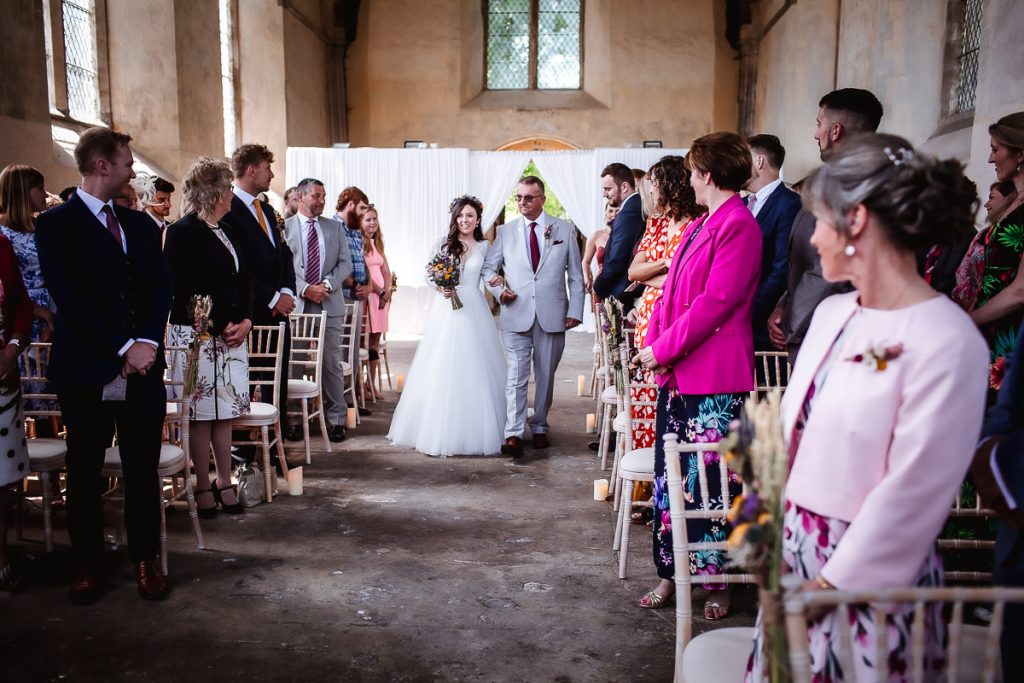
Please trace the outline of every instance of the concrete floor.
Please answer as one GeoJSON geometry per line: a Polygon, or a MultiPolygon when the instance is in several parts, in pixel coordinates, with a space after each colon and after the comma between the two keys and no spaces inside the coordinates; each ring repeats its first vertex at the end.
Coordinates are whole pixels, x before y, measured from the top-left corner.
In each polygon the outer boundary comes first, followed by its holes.
{"type": "MultiPolygon", "coordinates": [[[[390,447],[384,439],[397,395],[392,392],[333,455],[318,449],[304,471],[305,496],[282,495],[235,518],[222,515],[203,524],[208,550],[197,551],[184,509],[169,517],[171,598],[161,604],[146,603],[137,596],[124,550],[110,553],[115,586],[96,606],[72,606],[66,599],[66,550],[35,562],[36,584],[15,594],[0,594],[0,681],[225,681],[585,681],[672,680],[674,610],[646,611],[634,607],[636,599],[655,583],[647,530],[633,526],[629,580],[616,579],[617,559],[611,550],[612,516],[610,505],[592,500],[592,480],[607,476],[586,446],[585,413],[595,411],[591,400],[576,397],[576,376],[589,373],[592,336],[570,333],[556,384],[550,451],[532,452],[516,463],[504,458],[433,458],[390,447]]],[[[415,348],[414,342],[390,342],[391,372],[405,373],[415,348]]],[[[753,594],[742,590],[727,625],[750,625],[753,619],[753,594]]],[[[29,518],[25,550],[41,554],[38,514],[29,518]]],[[[62,512],[57,513],[58,544],[66,549],[62,512]]],[[[697,612],[696,633],[709,627],[697,612]]]]}

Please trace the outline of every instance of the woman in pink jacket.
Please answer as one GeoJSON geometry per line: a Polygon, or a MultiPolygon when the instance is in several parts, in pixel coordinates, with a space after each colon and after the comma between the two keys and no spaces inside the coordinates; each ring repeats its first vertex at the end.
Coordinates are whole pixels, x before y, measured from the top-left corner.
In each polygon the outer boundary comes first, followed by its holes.
{"type": "MultiPolygon", "coordinates": [[[[714,133],[695,140],[686,159],[697,202],[709,210],[685,228],[669,269],[662,296],[652,310],[644,348],[639,353],[640,362],[655,373],[659,387],[656,420],[654,500],[654,559],[661,582],[639,600],[641,608],[663,607],[675,590],[670,518],[662,436],[671,430],[684,443],[719,441],[754,384],[754,353],[751,322],[752,307],[761,268],[761,233],[757,223],[737,193],[751,175],[752,157],[745,142],[733,133],[714,133]]],[[[729,588],[722,584],[705,584],[711,594],[704,606],[704,616],[711,621],[725,617],[729,607],[729,588]]],[[[696,454],[683,463],[684,492],[688,507],[700,508],[702,503],[697,477],[696,454]]],[[[691,570],[698,574],[719,574],[724,569],[721,552],[694,552],[689,559],[691,570]]],[[[692,542],[725,540],[725,530],[722,524],[691,520],[686,528],[692,542]]],[[[711,505],[721,506],[721,491],[712,485],[709,495],[711,505]]],[[[718,454],[706,454],[704,459],[709,466],[718,462],[718,454]]]]}
{"type": "MultiPolygon", "coordinates": [[[[954,302],[936,293],[917,273],[914,252],[923,245],[939,243],[973,225],[977,194],[956,160],[940,161],[914,152],[907,140],[891,135],[870,135],[850,141],[804,183],[802,200],[818,221],[811,240],[821,257],[823,277],[830,281],[851,280],[857,291],[826,298],[815,312],[781,408],[792,467],[787,485],[783,558],[789,570],[804,577],[806,590],[861,590],[940,585],[943,569],[934,544],[971,460],[982,422],[988,371],[987,345],[969,318],[954,302]]],[[[879,680],[875,654],[879,625],[867,608],[859,608],[842,615],[832,612],[810,626],[810,656],[814,681],[879,680]],[[839,656],[839,618],[857,630],[852,659],[856,672],[842,671],[839,656]]],[[[914,616],[911,604],[887,618],[889,680],[905,680],[911,670],[906,651],[914,616]]],[[[939,608],[926,614],[926,676],[929,680],[942,669],[945,622],[939,608]]],[[[760,648],[755,644],[747,680],[760,680],[760,648]]]]}

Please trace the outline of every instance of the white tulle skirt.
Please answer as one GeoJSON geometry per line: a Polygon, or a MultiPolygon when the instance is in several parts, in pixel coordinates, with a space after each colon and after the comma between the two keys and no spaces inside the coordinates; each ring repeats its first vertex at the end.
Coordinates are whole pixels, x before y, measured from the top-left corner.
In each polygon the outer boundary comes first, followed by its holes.
{"type": "Polygon", "coordinates": [[[438,294],[431,304],[423,337],[419,343],[407,376],[404,390],[393,416],[388,438],[395,446],[410,448],[432,456],[497,454],[503,441],[506,403],[504,394],[506,373],[504,353],[496,326],[482,293],[478,288],[460,286],[457,292],[465,307],[453,311],[450,301],[438,294]]]}

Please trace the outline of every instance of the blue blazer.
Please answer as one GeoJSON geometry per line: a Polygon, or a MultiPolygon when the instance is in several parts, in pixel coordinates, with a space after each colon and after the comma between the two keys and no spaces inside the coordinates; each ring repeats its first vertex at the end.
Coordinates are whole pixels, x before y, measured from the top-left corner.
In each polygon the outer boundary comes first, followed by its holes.
{"type": "Polygon", "coordinates": [[[639,194],[635,194],[624,203],[617,214],[611,230],[609,240],[604,252],[602,269],[594,281],[593,290],[601,298],[612,296],[627,305],[643,293],[643,285],[632,291],[625,292],[626,287],[630,285],[628,270],[634,256],[636,246],[643,236],[646,226],[639,194]]]}
{"type": "Polygon", "coordinates": [[[799,195],[781,183],[770,195],[756,217],[762,236],[762,263],[760,281],[755,295],[752,319],[755,348],[771,347],[767,329],[767,320],[786,290],[789,265],[789,237],[794,220],[802,205],[799,195]]]}
{"type": "Polygon", "coordinates": [[[143,213],[115,205],[114,212],[125,236],[127,254],[75,193],[69,201],[42,214],[37,219],[35,235],[41,271],[57,309],[52,351],[47,376],[56,385],[104,385],[116,377],[125,363],[117,352],[131,339],[144,338],[161,344],[153,367],[159,371],[165,367],[162,343],[171,305],[170,277],[161,250],[160,239],[151,219],[143,213]]]}
{"type": "MultiPolygon", "coordinates": [[[[1001,438],[996,450],[996,465],[1003,480],[1019,507],[1024,507],[1024,326],[1017,337],[1013,354],[1007,358],[1006,372],[996,403],[990,410],[983,431],[983,437],[1000,436],[1001,438]]],[[[1020,555],[1014,563],[1007,564],[1006,560],[1017,543],[1024,543],[1024,533],[1001,521],[998,526],[994,574],[995,583],[1005,585],[1024,585],[1024,554],[1020,555]]]]}

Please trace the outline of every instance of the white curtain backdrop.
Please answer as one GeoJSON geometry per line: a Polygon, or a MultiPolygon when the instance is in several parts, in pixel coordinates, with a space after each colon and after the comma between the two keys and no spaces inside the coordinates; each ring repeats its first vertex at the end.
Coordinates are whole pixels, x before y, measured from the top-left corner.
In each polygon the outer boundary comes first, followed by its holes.
{"type": "MultiPolygon", "coordinates": [[[[390,268],[398,275],[399,285],[391,310],[390,325],[392,337],[421,334],[431,293],[424,280],[424,266],[432,246],[447,233],[449,201],[465,193],[477,195],[485,205],[483,224],[488,227],[496,218],[529,160],[534,160],[550,191],[560,199],[571,221],[587,236],[604,222],[599,173],[609,163],[616,161],[645,170],[665,154],[685,154],[686,150],[650,148],[600,148],[593,150],[538,152],[506,151],[472,151],[465,149],[361,149],[288,148],[286,158],[286,183],[289,187],[309,176],[325,182],[328,199],[325,215],[333,215],[336,198],[342,189],[353,184],[361,188],[378,210],[390,268]]],[[[593,331],[593,319],[589,314],[582,329],[593,331]]]]}

